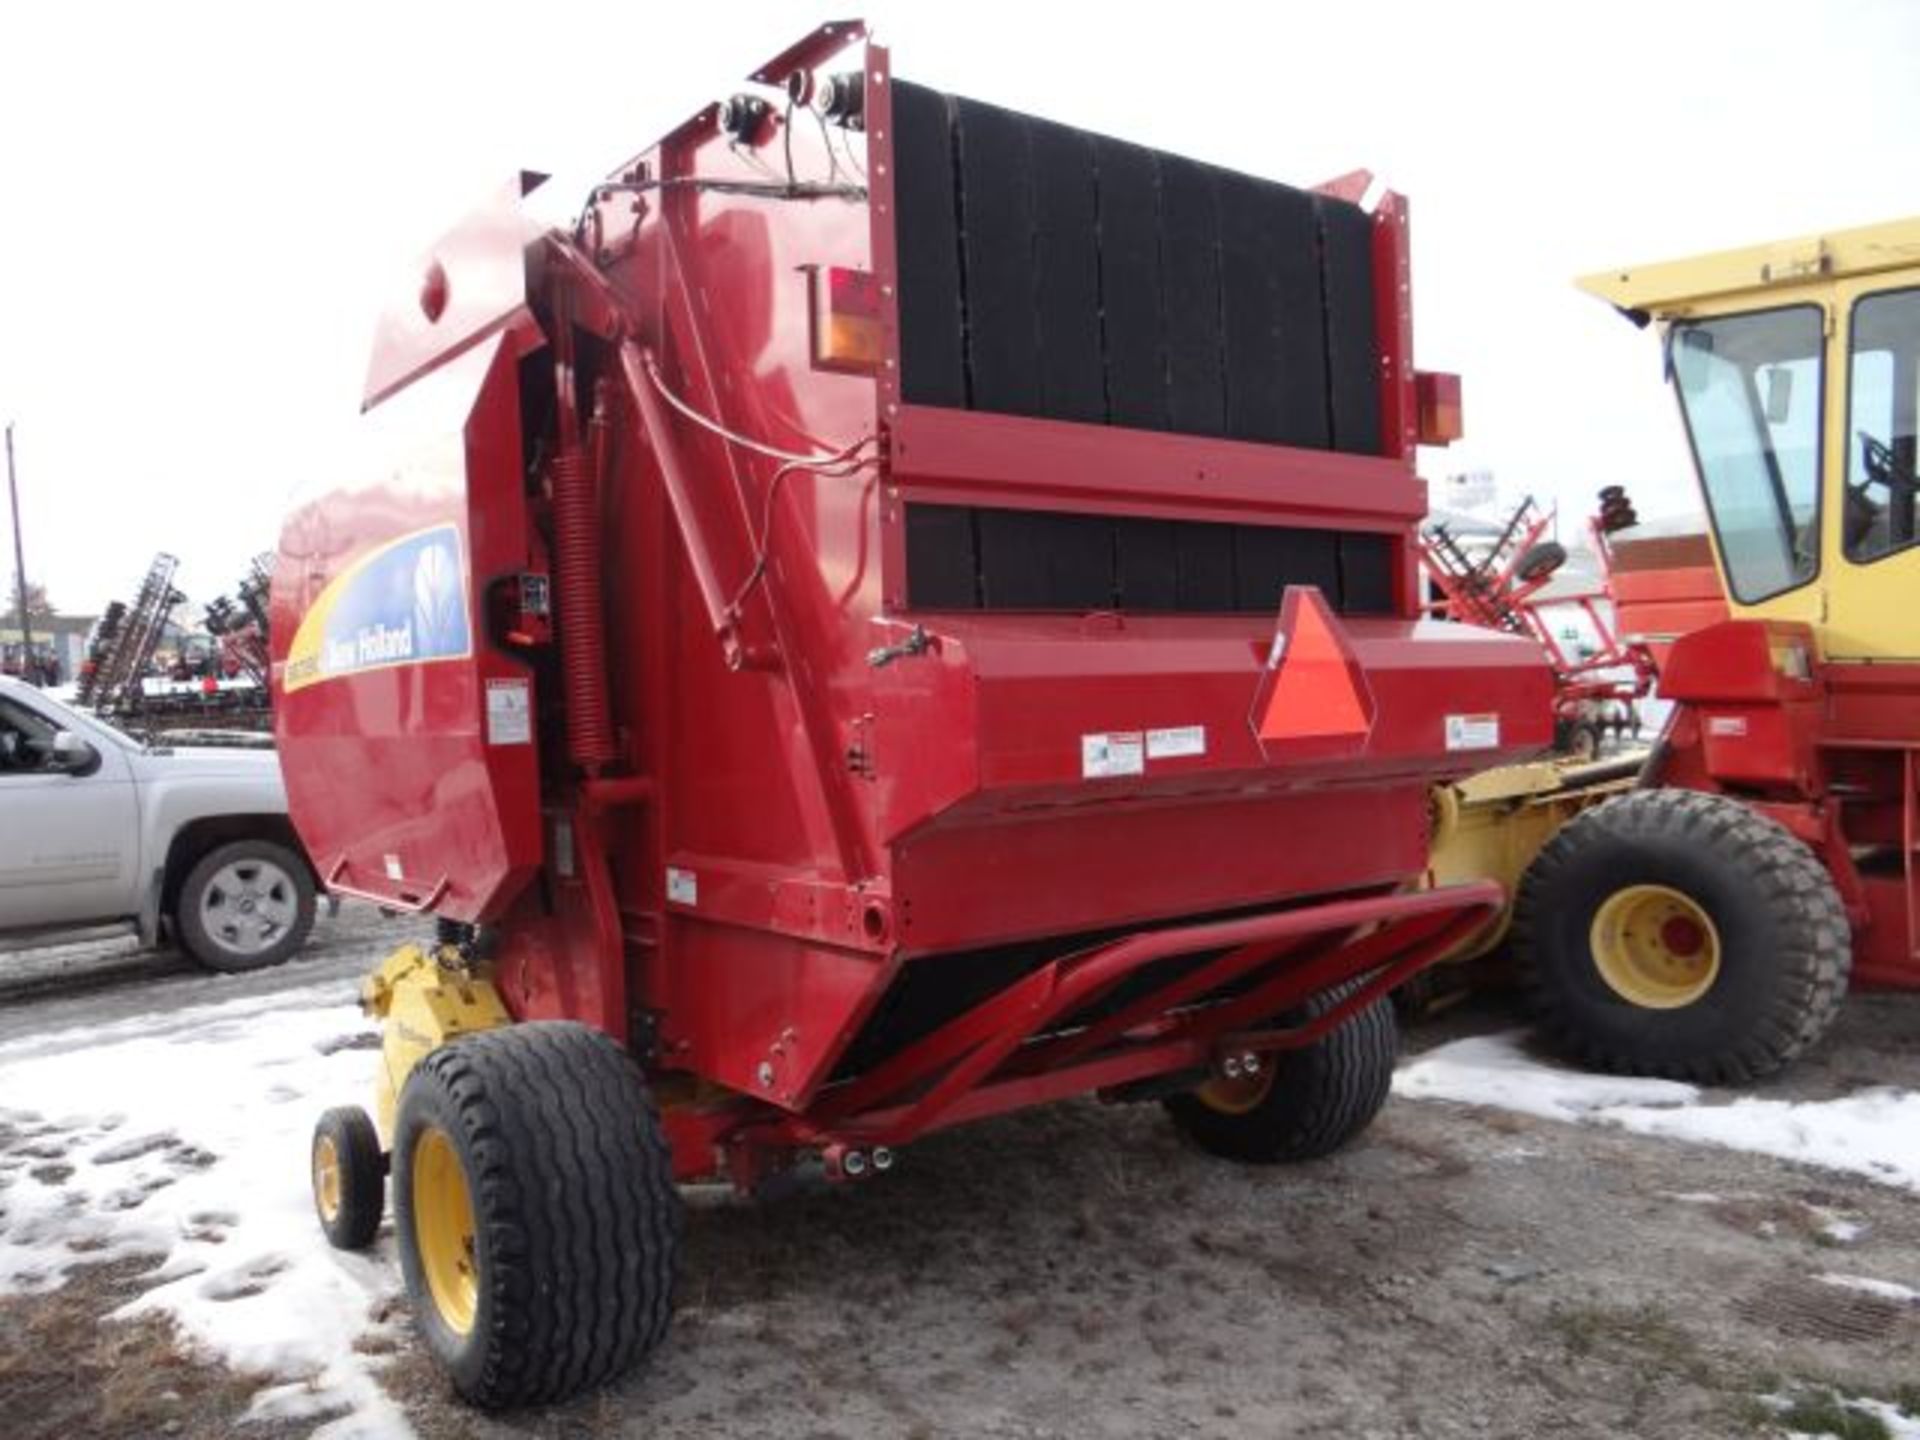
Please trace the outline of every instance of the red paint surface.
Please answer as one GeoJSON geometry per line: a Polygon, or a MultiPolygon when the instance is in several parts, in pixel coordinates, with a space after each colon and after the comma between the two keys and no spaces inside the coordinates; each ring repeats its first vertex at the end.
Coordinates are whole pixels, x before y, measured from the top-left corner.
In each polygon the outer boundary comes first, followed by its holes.
{"type": "MultiPolygon", "coordinates": [[[[1426,790],[1434,780],[1535,753],[1549,741],[1549,673],[1532,643],[1418,618],[1411,537],[1426,495],[1413,467],[1413,379],[1404,203],[1390,195],[1375,217],[1387,457],[1356,457],[900,405],[887,53],[872,47],[835,63],[868,77],[863,161],[869,198],[795,203],[681,187],[609,193],[589,207],[588,256],[498,213],[469,223],[432,253],[447,277],[438,326],[421,313],[417,283],[381,324],[372,420],[421,396],[462,460],[426,479],[376,463],[295,510],[274,591],[280,647],[327,576],[381,540],[445,518],[463,527],[475,648],[471,659],[361,674],[283,695],[277,716],[297,824],[323,865],[338,854],[371,890],[448,881],[444,915],[493,921],[499,981],[516,1014],[582,1017],[635,1044],[656,1076],[710,1081],[736,1098],[672,1122],[683,1173],[710,1163],[713,1143],[752,1123],[784,1144],[833,1137],[810,1106],[903,967],[964,964],[979,947],[1119,930],[1163,937],[1129,956],[1211,944],[1205,916],[1253,910],[1325,949],[1309,974],[1316,989],[1390,962],[1351,943],[1358,913],[1394,930],[1393,894],[1425,871],[1426,790]],[[1371,708],[1363,746],[1258,739],[1248,720],[1266,678],[1274,621],[1261,617],[914,613],[906,608],[903,506],[910,499],[1371,530],[1393,538],[1397,614],[1317,623],[1303,644],[1339,649],[1371,708]],[[524,466],[520,386],[554,355],[535,316],[572,314],[578,386],[607,382],[613,434],[599,488],[613,757],[598,790],[569,762],[557,650],[495,614],[499,584],[550,572],[545,472],[524,466]],[[809,289],[819,268],[866,272],[878,286],[883,362],[873,374],[816,368],[809,289]],[[843,452],[866,439],[873,462],[849,474],[785,468],[690,421],[654,388],[653,372],[677,399],[738,433],[789,452],[843,452]],[[1144,757],[1136,774],[1086,775],[1085,736],[1201,730],[1203,749],[1144,757]],[[533,743],[488,743],[486,682],[518,676],[534,683],[533,743]],[[1449,753],[1444,718],[1456,710],[1502,717],[1498,749],[1449,753]],[[927,645],[878,667],[868,657],[919,628],[927,645]]],[[[1183,1040],[1042,1074],[1018,1073],[1016,991],[1004,990],[997,1062],[980,1063],[928,1125],[1189,1065],[1217,1038],[1202,1024],[1183,1040]]],[[[730,149],[707,110],[619,174],[765,181],[767,171],[730,149]]],[[[823,177],[830,166],[818,127],[804,117],[791,136],[797,173],[823,177]]],[[[1434,925],[1477,922],[1487,895],[1443,895],[1424,913],[1434,925]]],[[[1398,964],[1430,961],[1433,937],[1409,930],[1398,964]]],[[[1283,981],[1305,952],[1267,955],[1261,973],[1283,981]]],[[[813,63],[838,46],[815,38],[780,63],[813,63]]],[[[756,158],[783,165],[778,124],[756,158]]]]}

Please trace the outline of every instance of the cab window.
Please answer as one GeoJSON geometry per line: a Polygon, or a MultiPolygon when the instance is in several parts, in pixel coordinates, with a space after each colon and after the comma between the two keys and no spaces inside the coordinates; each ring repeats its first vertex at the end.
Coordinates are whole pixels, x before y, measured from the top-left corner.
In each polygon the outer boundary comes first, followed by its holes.
{"type": "Polygon", "coordinates": [[[1823,320],[1818,306],[1798,306],[1675,324],[1670,340],[1675,384],[1731,592],[1740,603],[1756,603],[1808,582],[1818,571],[1818,548],[1823,320]]]}
{"type": "Polygon", "coordinates": [[[1855,562],[1868,563],[1914,545],[1916,538],[1916,431],[1916,412],[1920,407],[1920,290],[1909,289],[1864,296],[1854,307],[1851,328],[1847,481],[1843,537],[1845,553],[1855,562]]]}
{"type": "Polygon", "coordinates": [[[53,723],[38,713],[0,696],[0,778],[25,773],[38,773],[45,770],[53,754],[53,741],[57,730],[53,723]]]}

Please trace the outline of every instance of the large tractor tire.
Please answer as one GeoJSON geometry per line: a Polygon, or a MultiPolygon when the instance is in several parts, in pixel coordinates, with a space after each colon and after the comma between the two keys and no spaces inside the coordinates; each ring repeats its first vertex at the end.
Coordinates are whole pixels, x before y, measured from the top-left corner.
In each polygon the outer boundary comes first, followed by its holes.
{"type": "MultiPolygon", "coordinates": [[[[1163,1104],[1177,1127],[1199,1148],[1221,1158],[1259,1164],[1302,1161],[1330,1155],[1367,1128],[1387,1098],[1398,1053],[1398,1030],[1391,999],[1380,998],[1310,1045],[1269,1055],[1255,1077],[1214,1078],[1193,1092],[1168,1098],[1163,1104]]],[[[1284,1024],[1324,1014],[1352,992],[1350,986],[1316,998],[1284,1024]]]]}
{"type": "Polygon", "coordinates": [[[1547,1037],[1570,1058],[1599,1069],[1712,1083],[1742,1083],[1776,1071],[1816,1043],[1834,1020],[1846,991],[1851,962],[1849,925],[1835,885],[1813,852],[1782,827],[1735,800],[1692,791],[1653,789],[1622,795],[1575,818],[1544,847],[1521,882],[1511,933],[1522,982],[1547,1037]]]}
{"type": "Polygon", "coordinates": [[[436,1049],[417,1065],[404,1086],[397,1113],[392,1163],[396,1224],[403,1272],[419,1331],[464,1398],[487,1409],[555,1401],[615,1377],[653,1349],[667,1330],[681,1230],[681,1207],[657,1110],[632,1059],[602,1033],[572,1022],[532,1022],[463,1037],[436,1049]]]}

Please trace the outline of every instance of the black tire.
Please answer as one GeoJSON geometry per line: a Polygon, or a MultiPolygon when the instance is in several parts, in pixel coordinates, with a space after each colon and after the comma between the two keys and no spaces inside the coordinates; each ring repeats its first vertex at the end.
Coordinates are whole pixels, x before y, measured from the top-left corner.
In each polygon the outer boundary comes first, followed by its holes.
{"type": "Polygon", "coordinates": [[[1529,583],[1550,576],[1566,563],[1568,556],[1566,548],[1557,541],[1542,541],[1528,548],[1519,558],[1513,573],[1518,581],[1529,583]]]}
{"type": "Polygon", "coordinates": [[[1597,759],[1601,746],[1601,728],[1593,722],[1585,720],[1557,720],[1555,724],[1554,749],[1557,754],[1583,761],[1597,759]]]}
{"type": "MultiPolygon", "coordinates": [[[[1247,1108],[1229,1111],[1208,1100],[1206,1089],[1169,1098],[1162,1103],[1178,1128],[1200,1149],[1218,1157],[1249,1163],[1266,1164],[1302,1161],[1330,1155],[1367,1128],[1387,1098],[1398,1053],[1398,1030],[1391,999],[1383,996],[1311,1045],[1266,1056],[1265,1087],[1247,1108]]],[[[1324,1014],[1352,991],[1351,985],[1316,998],[1285,1023],[1324,1014]]]]}
{"type": "Polygon", "coordinates": [[[287,846],[265,839],[245,839],[217,846],[194,864],[182,884],[173,911],[175,929],[184,948],[205,967],[223,973],[252,972],[282,963],[301,947],[313,925],[316,889],[307,863],[287,846]],[[250,893],[235,893],[235,879],[250,893]],[[270,924],[264,919],[270,904],[274,919],[270,924]],[[242,904],[260,907],[241,912],[242,904]]]}
{"type": "Polygon", "coordinates": [[[1814,1044],[1832,1024],[1846,992],[1851,963],[1849,925],[1836,887],[1815,854],[1781,826],[1732,799],[1681,789],[1652,789],[1621,795],[1577,817],[1547,844],[1522,879],[1511,933],[1520,977],[1532,1009],[1553,1046],[1583,1064],[1611,1071],[1714,1083],[1743,1083],[1778,1070],[1814,1044]],[[1637,1002],[1605,977],[1594,952],[1595,919],[1604,904],[1633,886],[1658,886],[1681,894],[1710,919],[1717,963],[1699,995],[1656,1007],[1637,1002]]]}
{"type": "Polygon", "coordinates": [[[370,1247],[377,1235],[384,1213],[386,1167],[373,1119],[360,1107],[348,1106],[327,1110],[315,1125],[311,1153],[316,1212],[326,1237],[335,1248],[356,1252],[370,1247]],[[328,1165],[333,1171],[330,1184],[325,1177],[328,1165]]]}
{"type": "Polygon", "coordinates": [[[605,1034],[571,1022],[531,1022],[457,1039],[418,1063],[400,1096],[393,1153],[395,1213],[402,1267],[418,1329],[465,1399],[487,1408],[551,1402],[604,1382],[632,1366],[661,1340],[668,1326],[681,1227],[681,1206],[659,1117],[645,1082],[630,1058],[605,1034]],[[465,1332],[450,1323],[430,1285],[417,1221],[416,1158],[424,1141],[431,1153],[450,1145],[471,1205],[474,1308],[465,1332]]]}

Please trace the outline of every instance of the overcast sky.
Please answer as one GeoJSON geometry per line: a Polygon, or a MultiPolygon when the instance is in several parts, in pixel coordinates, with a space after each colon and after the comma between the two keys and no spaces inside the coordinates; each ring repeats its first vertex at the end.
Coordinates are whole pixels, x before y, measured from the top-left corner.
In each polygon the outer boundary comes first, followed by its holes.
{"type": "MultiPolygon", "coordinates": [[[[355,416],[375,309],[416,253],[516,167],[555,170],[568,198],[830,14],[788,4],[360,4],[170,4],[9,5],[0,30],[0,417],[16,421],[29,573],[65,612],[88,612],[131,589],[157,548],[181,556],[181,585],[199,602],[233,586],[250,555],[273,546],[283,500],[355,416]]],[[[1915,209],[1913,137],[1920,132],[1920,4],[1913,1],[1519,4],[995,4],[871,4],[868,8],[903,77],[1302,185],[1366,165],[1413,200],[1417,362],[1464,374],[1468,441],[1424,457],[1427,476],[1490,466],[1506,486],[1556,496],[1582,516],[1600,484],[1627,482],[1647,515],[1686,507],[1691,483],[1654,343],[1570,287],[1571,276],[1610,266],[1891,218],[1915,209]]]]}

